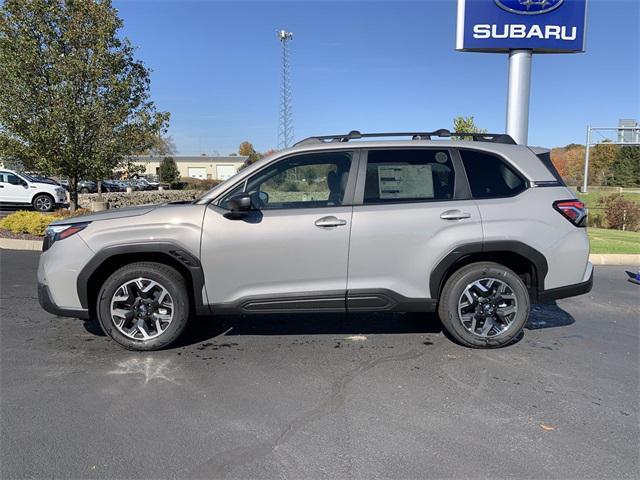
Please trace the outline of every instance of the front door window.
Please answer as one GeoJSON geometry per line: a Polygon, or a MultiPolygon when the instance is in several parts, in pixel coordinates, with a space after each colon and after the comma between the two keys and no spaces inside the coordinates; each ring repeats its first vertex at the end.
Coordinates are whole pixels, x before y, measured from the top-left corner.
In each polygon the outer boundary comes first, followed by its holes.
{"type": "MultiPolygon", "coordinates": [[[[351,152],[326,152],[318,154],[305,154],[293,156],[275,164],[258,173],[247,182],[245,191],[251,194],[254,207],[261,210],[313,208],[339,206],[343,205],[352,157],[351,152]]],[[[226,204],[224,200],[219,204],[224,208],[226,204]]]]}

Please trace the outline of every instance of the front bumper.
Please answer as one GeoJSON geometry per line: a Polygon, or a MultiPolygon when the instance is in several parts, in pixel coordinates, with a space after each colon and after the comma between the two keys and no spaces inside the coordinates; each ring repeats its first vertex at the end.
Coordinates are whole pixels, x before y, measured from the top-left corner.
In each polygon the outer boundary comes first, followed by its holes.
{"type": "Polygon", "coordinates": [[[47,285],[38,282],[38,299],[41,306],[47,312],[57,316],[78,318],[86,320],[90,318],[88,310],[84,309],[66,309],[58,307],[54,302],[52,298],[47,285]]]}
{"type": "Polygon", "coordinates": [[[593,268],[591,268],[591,272],[588,280],[576,284],[564,286],[556,288],[544,290],[538,292],[538,303],[547,303],[559,299],[577,296],[588,293],[592,290],[593,282],[593,268]]]}

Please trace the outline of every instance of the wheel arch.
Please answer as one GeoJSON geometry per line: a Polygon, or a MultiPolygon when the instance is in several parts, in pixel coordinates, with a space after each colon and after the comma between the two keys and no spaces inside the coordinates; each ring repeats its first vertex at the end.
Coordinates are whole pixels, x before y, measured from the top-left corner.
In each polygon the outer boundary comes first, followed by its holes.
{"type": "Polygon", "coordinates": [[[94,316],[98,292],[106,279],[119,268],[125,265],[141,261],[152,261],[173,267],[183,276],[189,287],[187,292],[191,303],[197,313],[202,314],[210,313],[208,303],[203,298],[204,276],[201,264],[198,258],[186,251],[182,247],[169,243],[162,242],[158,243],[142,243],[111,246],[98,251],[88,264],[82,269],[77,279],[77,286],[78,296],[82,307],[89,310],[90,315],[94,316]]]}
{"type": "Polygon", "coordinates": [[[544,289],[544,281],[548,271],[548,265],[545,256],[537,250],[521,242],[515,241],[497,241],[493,242],[480,242],[462,245],[454,249],[445,256],[432,271],[429,282],[430,294],[432,298],[439,298],[443,287],[447,279],[458,269],[468,264],[483,261],[491,261],[508,267],[521,277],[528,288],[532,304],[537,301],[539,292],[544,289]]]}
{"type": "Polygon", "coordinates": [[[54,194],[51,193],[47,191],[35,191],[30,197],[29,202],[32,206],[36,198],[36,197],[44,195],[48,196],[51,200],[54,208],[56,204],[56,200],[54,194]]]}

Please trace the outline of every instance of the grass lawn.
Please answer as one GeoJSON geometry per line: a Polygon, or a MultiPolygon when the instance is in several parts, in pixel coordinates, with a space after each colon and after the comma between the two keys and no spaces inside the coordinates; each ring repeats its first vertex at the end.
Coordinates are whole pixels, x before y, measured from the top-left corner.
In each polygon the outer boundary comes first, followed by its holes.
{"type": "MultiPolygon", "coordinates": [[[[578,193],[576,194],[579,199],[585,203],[588,208],[594,209],[601,206],[598,201],[602,198],[613,194],[613,192],[605,192],[593,191],[585,194],[583,193],[578,193]]],[[[622,195],[627,199],[640,203],[640,193],[623,193],[622,195]]]]}
{"type": "Polygon", "coordinates": [[[602,254],[608,253],[623,254],[640,254],[640,232],[633,232],[595,228],[588,228],[588,234],[590,239],[591,249],[591,253],[602,254]]]}

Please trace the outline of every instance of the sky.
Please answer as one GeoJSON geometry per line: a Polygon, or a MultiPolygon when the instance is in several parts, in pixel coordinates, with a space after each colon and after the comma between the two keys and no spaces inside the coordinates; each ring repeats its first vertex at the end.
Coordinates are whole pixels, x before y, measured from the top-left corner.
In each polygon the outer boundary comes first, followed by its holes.
{"type": "MultiPolygon", "coordinates": [[[[290,45],[294,138],[357,131],[421,131],[452,127],[453,117],[473,115],[478,125],[492,132],[504,132],[505,121],[508,57],[504,54],[456,52],[455,47],[456,1],[319,1],[254,2],[117,0],[113,2],[125,24],[122,32],[137,48],[137,55],[151,70],[151,95],[158,109],[171,112],[169,133],[181,154],[230,154],[246,139],[260,152],[278,146],[278,129],[281,56],[276,31],[284,28],[295,34],[290,45]]],[[[640,0],[589,0],[587,52],[578,54],[533,55],[529,144],[549,147],[585,142],[587,125],[616,126],[619,118],[640,118],[640,0]]]]}

